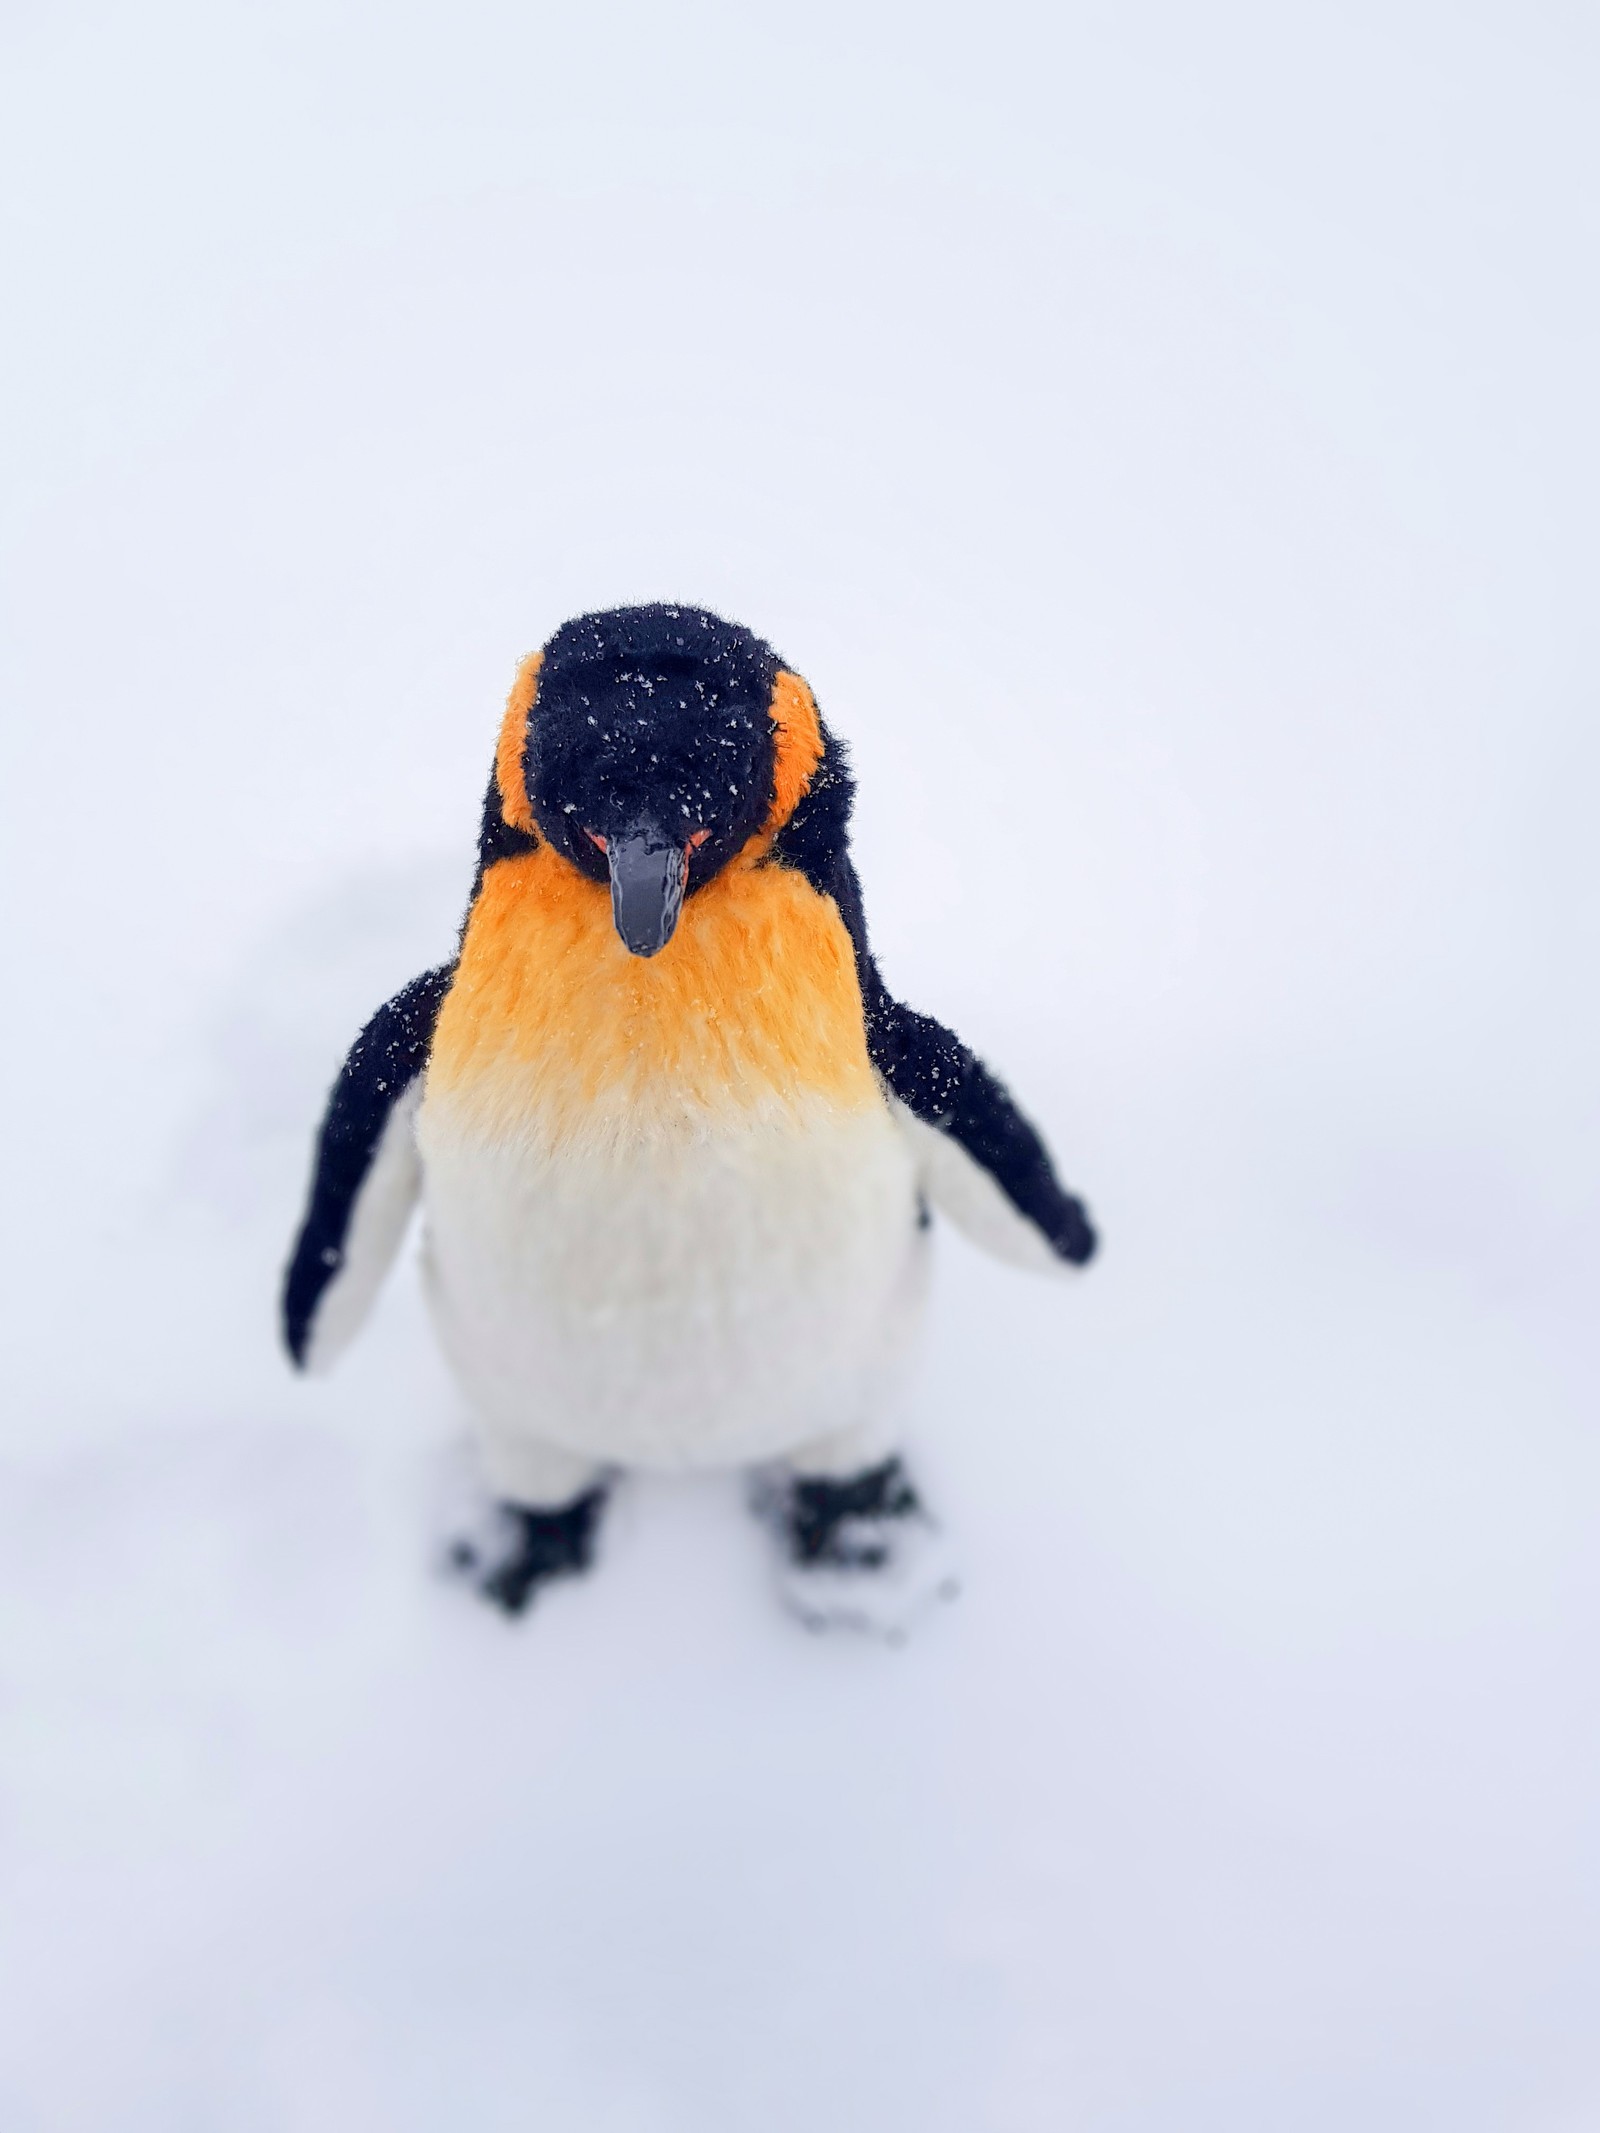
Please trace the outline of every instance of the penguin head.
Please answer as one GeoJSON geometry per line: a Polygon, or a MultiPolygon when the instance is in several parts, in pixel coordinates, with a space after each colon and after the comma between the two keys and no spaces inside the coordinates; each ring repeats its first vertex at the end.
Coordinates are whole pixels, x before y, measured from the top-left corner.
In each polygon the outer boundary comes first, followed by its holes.
{"type": "Polygon", "coordinates": [[[634,956],[653,957],[671,941],[686,896],[708,883],[770,818],[778,790],[781,728],[774,706],[786,682],[803,692],[814,734],[816,713],[802,682],[786,673],[774,650],[748,631],[692,606],[652,605],[586,615],[565,624],[524,668],[508,709],[497,765],[498,792],[506,823],[539,835],[585,877],[609,887],[617,933],[634,956]]]}

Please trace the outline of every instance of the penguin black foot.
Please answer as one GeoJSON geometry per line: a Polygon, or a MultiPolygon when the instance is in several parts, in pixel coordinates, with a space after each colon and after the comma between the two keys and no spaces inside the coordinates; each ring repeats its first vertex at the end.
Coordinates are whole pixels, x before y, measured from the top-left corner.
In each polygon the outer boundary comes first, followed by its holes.
{"type": "Polygon", "coordinates": [[[959,1589],[939,1528],[927,1513],[900,1458],[893,1458],[844,1480],[815,1476],[763,1477],[757,1486],[756,1509],[774,1531],[780,1546],[778,1585],[783,1603],[811,1630],[845,1628],[898,1644],[937,1601],[954,1599],[959,1589]]]}
{"type": "Polygon", "coordinates": [[[600,1519],[608,1491],[599,1485],[565,1505],[552,1510],[537,1510],[509,1503],[496,1504],[492,1528],[484,1534],[458,1540],[449,1548],[449,1566],[469,1580],[481,1596],[510,1616],[523,1614],[540,1588],[560,1578],[581,1575],[591,1567],[600,1519]]]}

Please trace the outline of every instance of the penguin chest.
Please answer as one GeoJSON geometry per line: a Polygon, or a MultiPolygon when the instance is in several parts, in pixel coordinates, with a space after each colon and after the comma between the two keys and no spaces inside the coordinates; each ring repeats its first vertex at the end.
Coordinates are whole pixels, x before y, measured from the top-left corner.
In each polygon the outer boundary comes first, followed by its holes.
{"type": "Polygon", "coordinates": [[[914,1162],[869,1066],[851,948],[836,910],[798,876],[777,868],[743,870],[691,899],[672,945],[647,963],[617,943],[604,896],[539,853],[493,870],[469,926],[457,981],[442,1011],[418,1125],[428,1218],[431,1284],[440,1334],[470,1394],[490,1420],[606,1457],[655,1464],[759,1457],[854,1421],[884,1356],[915,1248],[914,1162]]]}

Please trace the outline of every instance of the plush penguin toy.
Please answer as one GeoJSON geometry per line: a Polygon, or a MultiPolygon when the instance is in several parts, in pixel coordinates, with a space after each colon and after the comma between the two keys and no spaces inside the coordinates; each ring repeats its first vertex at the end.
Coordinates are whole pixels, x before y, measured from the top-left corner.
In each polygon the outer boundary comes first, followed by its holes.
{"type": "Polygon", "coordinates": [[[422,1199],[427,1289],[439,1339],[469,1402],[495,1515],[453,1558],[490,1601],[515,1614],[546,1582],[588,1568],[617,1470],[744,1467],[775,1535],[783,1593],[805,1621],[900,1629],[938,1584],[932,1526],[900,1456],[900,1385],[926,1291],[931,1205],[1000,1257],[1040,1270],[1082,1267],[1096,1248],[1084,1207],[1060,1187],[1039,1137],[994,1076],[949,1030],[891,998],[873,961],[848,839],[852,776],[805,683],[751,632],[694,608],[653,604],[569,621],[521,667],[506,710],[483,816],[476,878],[455,961],[408,984],[361,1032],[333,1089],[317,1148],[310,1200],[284,1284],[283,1332],[296,1365],[324,1369],[357,1331],[422,1199]]]}

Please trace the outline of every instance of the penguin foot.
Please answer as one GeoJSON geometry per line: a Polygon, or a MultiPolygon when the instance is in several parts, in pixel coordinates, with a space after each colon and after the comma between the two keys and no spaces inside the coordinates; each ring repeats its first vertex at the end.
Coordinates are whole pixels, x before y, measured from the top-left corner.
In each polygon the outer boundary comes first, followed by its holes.
{"type": "Polygon", "coordinates": [[[608,1491],[599,1485],[565,1505],[547,1511],[508,1503],[497,1503],[482,1532],[453,1541],[448,1552],[449,1567],[472,1583],[478,1594],[510,1616],[523,1614],[540,1588],[560,1578],[581,1575],[591,1567],[600,1517],[608,1491]]]}
{"type": "Polygon", "coordinates": [[[846,1479],[799,1475],[763,1476],[756,1486],[755,1507],[775,1533],[781,1550],[777,1584],[785,1606],[810,1630],[847,1629],[898,1644],[936,1603],[954,1599],[960,1591],[941,1532],[924,1507],[900,1458],[895,1457],[846,1479]]]}

